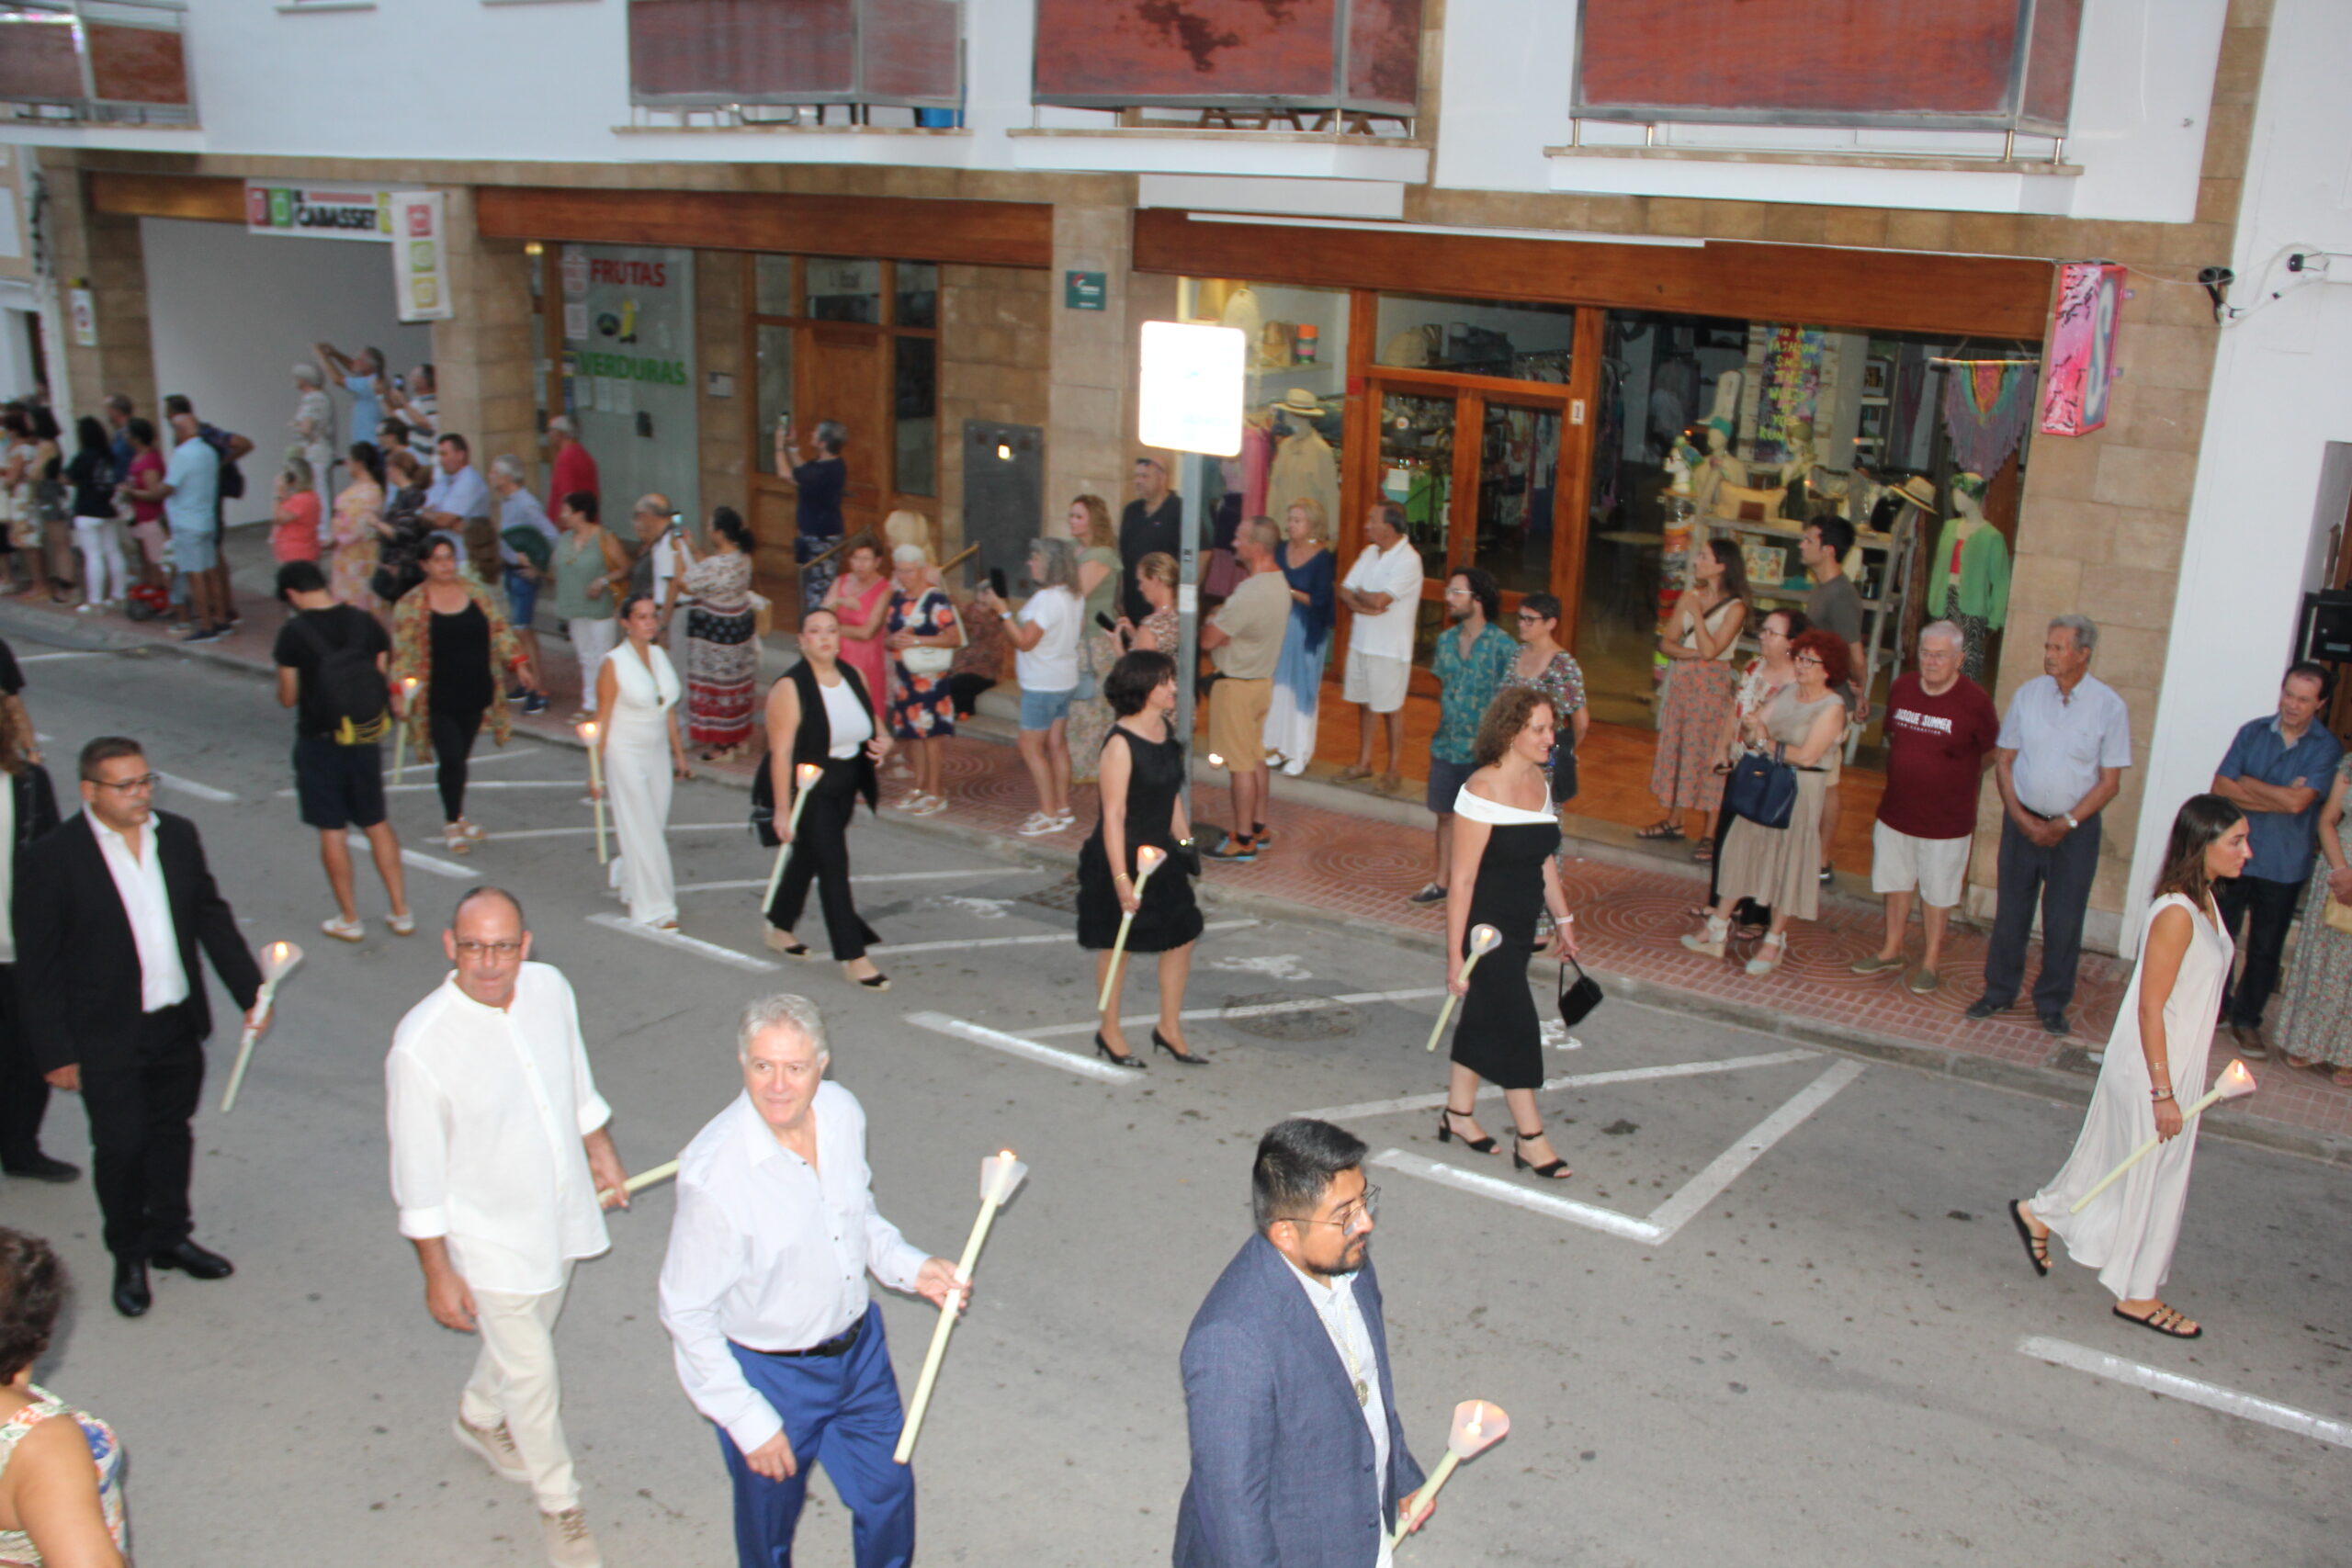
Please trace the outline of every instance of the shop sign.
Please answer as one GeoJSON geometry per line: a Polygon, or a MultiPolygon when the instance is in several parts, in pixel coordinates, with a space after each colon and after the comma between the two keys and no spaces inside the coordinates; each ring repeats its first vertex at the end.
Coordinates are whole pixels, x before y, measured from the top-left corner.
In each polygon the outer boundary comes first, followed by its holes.
{"type": "Polygon", "coordinates": [[[377,187],[273,186],[248,181],[245,187],[248,233],[383,242],[393,239],[392,191],[377,187]]]}
{"type": "Polygon", "coordinates": [[[1065,273],[1066,288],[1065,308],[1076,310],[1103,311],[1107,303],[1107,277],[1104,272],[1079,271],[1072,270],[1065,273]]]}
{"type": "Polygon", "coordinates": [[[95,349],[98,342],[93,291],[86,288],[74,288],[68,291],[69,313],[73,340],[77,346],[95,349]]]}
{"type": "Polygon", "coordinates": [[[1139,433],[1143,446],[1230,457],[1241,449],[1248,335],[1240,329],[1168,321],[1147,321],[1142,325],[1139,433]]]}
{"type": "Polygon", "coordinates": [[[448,319],[455,313],[447,270],[446,193],[438,192],[396,193],[391,198],[394,243],[391,247],[399,318],[403,322],[448,319]]]}
{"type": "Polygon", "coordinates": [[[682,249],[565,244],[559,254],[563,412],[574,418],[582,442],[596,454],[607,495],[662,493],[681,511],[695,515],[699,476],[693,253],[682,249]]]}
{"type": "Polygon", "coordinates": [[[2072,436],[2090,434],[2105,425],[2111,382],[2116,374],[2114,350],[2127,268],[2121,265],[2097,262],[2071,262],[2061,265],[2055,321],[2050,336],[2047,376],[2043,385],[2039,426],[2041,433],[2072,436]]]}

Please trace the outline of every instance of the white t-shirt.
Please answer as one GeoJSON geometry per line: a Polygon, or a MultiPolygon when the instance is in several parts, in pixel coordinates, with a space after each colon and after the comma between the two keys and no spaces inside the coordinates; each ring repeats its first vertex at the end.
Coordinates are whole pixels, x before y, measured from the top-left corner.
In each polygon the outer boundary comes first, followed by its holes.
{"type": "Polygon", "coordinates": [[[1401,537],[1385,553],[1368,545],[1349,571],[1343,585],[1359,592],[1388,594],[1392,600],[1387,609],[1376,615],[1355,614],[1350,650],[1366,655],[1411,660],[1423,579],[1421,560],[1409,540],[1401,537]]]}
{"type": "Polygon", "coordinates": [[[828,756],[837,760],[852,760],[874,736],[874,725],[844,678],[830,685],[818,682],[827,717],[831,741],[828,756]]]}
{"type": "Polygon", "coordinates": [[[1067,587],[1048,587],[1033,595],[1020,610],[1017,619],[1042,628],[1043,635],[1033,649],[1016,651],[1016,677],[1020,688],[1046,693],[1072,691],[1079,684],[1078,649],[1082,604],[1067,587]]]}

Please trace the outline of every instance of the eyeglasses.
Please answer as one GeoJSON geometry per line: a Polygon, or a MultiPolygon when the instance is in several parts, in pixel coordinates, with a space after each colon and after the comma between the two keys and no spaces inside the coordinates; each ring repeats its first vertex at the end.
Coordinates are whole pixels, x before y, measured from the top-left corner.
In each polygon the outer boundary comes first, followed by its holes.
{"type": "Polygon", "coordinates": [[[488,956],[503,959],[514,957],[521,952],[523,945],[521,942],[483,942],[476,941],[459,941],[453,943],[457,953],[468,959],[478,959],[488,956]]]}
{"type": "Polygon", "coordinates": [[[1806,654],[1795,656],[1791,662],[1797,664],[1809,664],[1820,668],[1824,662],[1820,657],[1816,655],[1806,654]]]}
{"type": "Polygon", "coordinates": [[[92,779],[86,781],[97,786],[128,794],[153,791],[159,784],[161,775],[151,773],[120,781],[92,779]]]}
{"type": "Polygon", "coordinates": [[[1530,612],[1522,611],[1517,613],[1516,619],[1522,623],[1535,623],[1553,618],[1530,612]]]}
{"type": "Polygon", "coordinates": [[[1360,1200],[1347,1203],[1330,1218],[1293,1217],[1292,1223],[1301,1224],[1329,1224],[1339,1226],[1344,1232],[1376,1219],[1381,1189],[1374,1185],[1367,1185],[1360,1200]]]}

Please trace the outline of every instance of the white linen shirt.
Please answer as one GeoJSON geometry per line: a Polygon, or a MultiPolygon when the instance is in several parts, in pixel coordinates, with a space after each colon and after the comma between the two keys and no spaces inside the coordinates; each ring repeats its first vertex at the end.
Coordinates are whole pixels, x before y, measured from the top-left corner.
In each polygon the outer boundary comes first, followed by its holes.
{"type": "Polygon", "coordinates": [[[1411,660],[1423,582],[1422,561],[1408,538],[1401,537],[1386,553],[1368,545],[1350,570],[1342,586],[1365,593],[1385,593],[1392,599],[1389,607],[1377,615],[1354,614],[1350,650],[1368,656],[1411,660]]]}
{"type": "Polygon", "coordinates": [[[2098,784],[2103,767],[2127,768],[2132,764],[2129,713],[2122,697],[2087,672],[2071,694],[2062,695],[2055,679],[2044,674],[2027,682],[2014,694],[1997,737],[1997,747],[2017,751],[2011,771],[2018,804],[2045,818],[2064,817],[2098,784]]]}
{"type": "Polygon", "coordinates": [[[1380,1541],[1376,1568],[1386,1568],[1394,1551],[1385,1515],[1389,1472],[1389,1438],[1387,1416],[1380,1385],[1376,1352],[1355,1294],[1355,1274],[1334,1276],[1329,1284],[1319,1284],[1285,1258],[1332,1343],[1334,1351],[1352,1381],[1360,1376],[1369,1392],[1363,1409],[1374,1450],[1374,1473],[1376,1479],[1374,1510],[1380,1541]]]}
{"type": "Polygon", "coordinates": [[[465,995],[452,976],[406,1014],[396,1030],[386,1069],[393,1191],[401,1235],[413,1239],[446,1237],[454,1267],[469,1286],[503,1293],[541,1295],[561,1288],[567,1262],[604,1252],[610,1243],[582,1139],[610,1121],[611,1111],[594,1086],[570,984],[553,965],[525,962],[508,1009],[491,1008],[465,995]]]}
{"type": "Polygon", "coordinates": [[[94,814],[85,814],[119,897],[133,934],[141,969],[141,1010],[149,1014],[186,1000],[190,993],[189,981],[182,962],[159,857],[158,833],[153,816],[138,829],[139,852],[134,858],[126,837],[107,826],[94,814]]]}
{"type": "Polygon", "coordinates": [[[868,1303],[865,1272],[893,1290],[910,1291],[927,1257],[877,1213],[871,1194],[864,1111],[851,1090],[826,1080],[811,1100],[820,1164],[814,1169],[779,1142],[745,1092],[705,1126],[680,1156],[675,1213],[659,1289],[661,1320],[673,1337],[679,1378],[693,1404],[748,1454],[783,1430],[776,1410],[745,1379],[727,1342],[765,1351],[807,1349],[841,1335],[865,1316],[868,1303]]]}

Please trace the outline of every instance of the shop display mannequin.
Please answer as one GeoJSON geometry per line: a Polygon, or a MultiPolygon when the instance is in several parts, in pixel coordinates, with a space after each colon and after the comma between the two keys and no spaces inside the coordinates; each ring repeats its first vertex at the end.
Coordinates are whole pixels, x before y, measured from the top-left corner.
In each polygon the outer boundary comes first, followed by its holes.
{"type": "Polygon", "coordinates": [[[1716,381],[1713,412],[1705,425],[1705,456],[1692,477],[1692,494],[1696,513],[1702,516],[1716,515],[1716,490],[1724,483],[1744,487],[1749,482],[1747,465],[1729,452],[1743,378],[1736,371],[1725,371],[1716,381]]]}
{"type": "Polygon", "coordinates": [[[1289,431],[1280,442],[1272,464],[1266,492],[1268,514],[1284,513],[1293,502],[1303,498],[1315,500],[1328,518],[1340,516],[1340,489],[1336,456],[1312,423],[1325,412],[1308,390],[1294,387],[1271,411],[1289,431]]]}
{"type": "Polygon", "coordinates": [[[1811,420],[1801,419],[1791,421],[1786,427],[1786,440],[1791,453],[1779,476],[1783,493],[1779,514],[1784,520],[1802,523],[1812,516],[1812,490],[1815,472],[1820,464],[1811,420]]]}
{"type": "Polygon", "coordinates": [[[1953,515],[1945,523],[1930,562],[1931,603],[1940,606],[1942,615],[1959,625],[1963,634],[1963,674],[1983,685],[1989,633],[2005,626],[2011,569],[2006,539],[1982,514],[1986,482],[1982,476],[1965,471],[1955,476],[1950,488],[1953,515]]]}

